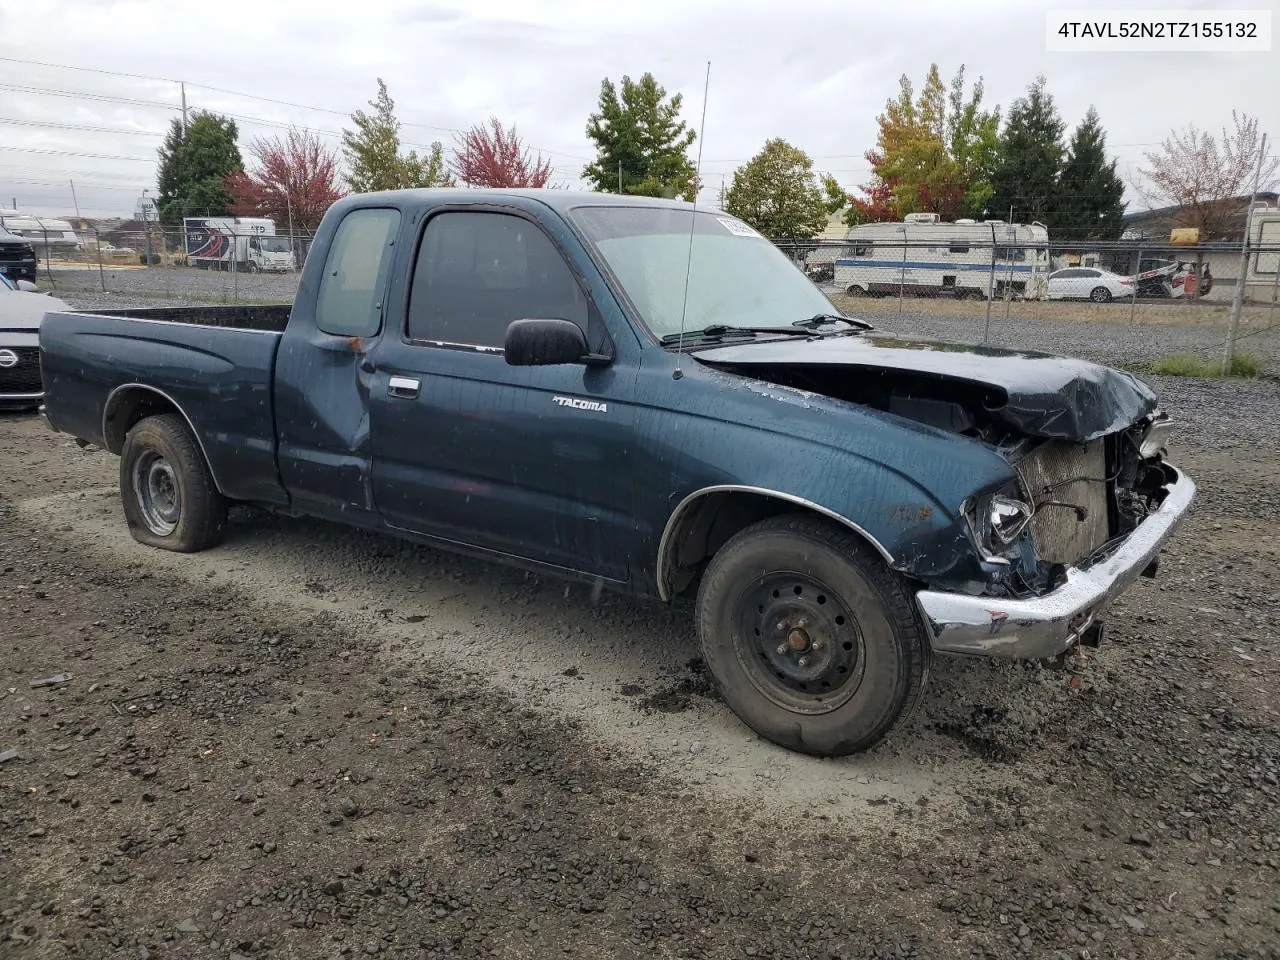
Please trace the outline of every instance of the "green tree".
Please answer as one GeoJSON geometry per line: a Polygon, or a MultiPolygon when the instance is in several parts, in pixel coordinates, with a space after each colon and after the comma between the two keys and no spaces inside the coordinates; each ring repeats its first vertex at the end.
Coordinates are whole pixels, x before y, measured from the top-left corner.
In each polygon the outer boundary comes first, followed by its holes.
{"type": "Polygon", "coordinates": [[[602,81],[598,111],[589,116],[586,132],[597,148],[597,159],[584,168],[583,175],[598,191],[647,196],[681,197],[692,202],[697,192],[696,169],[685,153],[696,137],[679,118],[682,97],[678,93],[668,99],[665,89],[659,85],[651,73],[645,72],[637,82],[626,76],[622,78],[621,93],[608,77],[602,81]]]}
{"type": "Polygon", "coordinates": [[[961,65],[951,83],[946,121],[946,144],[949,155],[955,164],[964,190],[962,209],[965,216],[979,217],[985,212],[993,190],[992,177],[998,159],[1000,111],[998,107],[988,111],[982,108],[984,85],[981,77],[975,82],[966,98],[964,86],[965,67],[961,65]]]}
{"type": "Polygon", "coordinates": [[[343,153],[348,167],[346,178],[351,190],[357,193],[418,187],[453,186],[455,182],[449,173],[444,160],[442,144],[433,141],[427,154],[421,157],[414,151],[401,155],[400,123],[395,115],[395,105],[383,80],[377,78],[378,94],[369,103],[373,113],[357,110],[351,116],[355,131],[343,129],[343,153]]]}
{"type": "Polygon", "coordinates": [[[960,68],[947,89],[936,64],[931,64],[918,97],[907,75],[900,77],[898,96],[889,100],[877,121],[879,130],[876,148],[866,153],[873,170],[872,182],[862,188],[866,197],[854,201],[845,217],[850,224],[878,220],[900,219],[905,214],[918,211],[937,212],[947,219],[980,213],[991,190],[990,177],[996,150],[999,111],[982,109],[983,85],[980,78],[965,96],[964,66],[960,68]]]}
{"type": "Polygon", "coordinates": [[[159,151],[158,190],[158,212],[163,223],[179,225],[184,216],[225,216],[234,200],[225,183],[229,176],[243,171],[243,164],[237,143],[238,129],[233,120],[204,111],[195,111],[184,129],[181,119],[174,119],[159,151]]]}
{"type": "Polygon", "coordinates": [[[828,214],[834,214],[846,206],[849,202],[849,198],[844,188],[834,176],[828,173],[822,176],[822,189],[824,197],[824,205],[828,214]]]}
{"type": "Polygon", "coordinates": [[[829,216],[826,198],[813,172],[811,159],[803,151],[778,138],[768,140],[759,153],[734,173],[732,183],[725,193],[724,210],[746,222],[770,239],[796,240],[812,238],[824,228],[829,216]]]}
{"type": "Polygon", "coordinates": [[[1045,76],[1041,75],[1029,86],[1027,95],[1013,102],[1000,138],[997,161],[992,179],[993,191],[988,203],[989,213],[1002,219],[1012,213],[1014,222],[1050,221],[1056,204],[1058,180],[1062,171],[1064,150],[1062,139],[1065,126],[1058,113],[1052,95],[1047,92],[1045,76]]]}
{"type": "Polygon", "coordinates": [[[434,141],[425,155],[421,157],[413,150],[403,160],[404,175],[403,186],[407,188],[426,187],[455,187],[457,182],[449,170],[444,157],[442,144],[438,141],[434,141]]]}
{"type": "Polygon", "coordinates": [[[1124,185],[1116,170],[1116,160],[1106,159],[1105,136],[1096,110],[1091,106],[1071,137],[1064,166],[1058,182],[1058,198],[1052,221],[1055,233],[1065,238],[1087,240],[1114,240],[1119,238],[1123,230],[1124,202],[1124,185]]]}

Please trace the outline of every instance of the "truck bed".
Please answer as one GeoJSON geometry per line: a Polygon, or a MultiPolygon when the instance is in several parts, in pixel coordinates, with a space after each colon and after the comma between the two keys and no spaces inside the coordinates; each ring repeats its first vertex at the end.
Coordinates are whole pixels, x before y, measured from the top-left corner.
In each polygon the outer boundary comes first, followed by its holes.
{"type": "Polygon", "coordinates": [[[292,304],[270,304],[266,305],[218,305],[183,307],[155,307],[111,309],[94,311],[94,315],[152,320],[195,325],[280,333],[285,329],[292,308],[292,304]]]}
{"type": "Polygon", "coordinates": [[[41,327],[42,369],[47,414],[53,427],[118,453],[129,428],[143,414],[175,410],[187,420],[203,448],[219,489],[230,498],[284,504],[288,499],[278,480],[275,458],[276,429],[273,406],[273,374],[278,345],[291,309],[288,305],[126,309],[46,314],[41,327]]]}

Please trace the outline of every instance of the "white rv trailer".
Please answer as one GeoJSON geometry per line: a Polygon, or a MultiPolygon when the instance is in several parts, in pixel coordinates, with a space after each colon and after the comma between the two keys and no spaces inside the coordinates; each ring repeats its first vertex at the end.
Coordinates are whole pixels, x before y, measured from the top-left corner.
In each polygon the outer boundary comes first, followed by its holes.
{"type": "Polygon", "coordinates": [[[0,226],[30,243],[40,259],[46,259],[50,256],[68,256],[82,249],[82,241],[75,232],[70,222],[62,219],[39,217],[20,213],[16,210],[0,210],[0,226]]]}
{"type": "Polygon", "coordinates": [[[850,228],[843,253],[835,260],[834,285],[852,296],[898,295],[900,291],[919,296],[951,296],[978,299],[1004,296],[1006,292],[1016,298],[1041,299],[1047,296],[1047,276],[1050,271],[1047,228],[1042,223],[1022,224],[964,219],[942,223],[936,213],[909,213],[902,223],[872,223],[850,228]]]}
{"type": "Polygon", "coordinates": [[[1246,293],[1270,300],[1280,283],[1280,207],[1269,207],[1262,204],[1253,206],[1249,212],[1248,233],[1250,246],[1255,248],[1249,258],[1245,282],[1248,286],[1263,287],[1262,291],[1246,289],[1246,293]]]}

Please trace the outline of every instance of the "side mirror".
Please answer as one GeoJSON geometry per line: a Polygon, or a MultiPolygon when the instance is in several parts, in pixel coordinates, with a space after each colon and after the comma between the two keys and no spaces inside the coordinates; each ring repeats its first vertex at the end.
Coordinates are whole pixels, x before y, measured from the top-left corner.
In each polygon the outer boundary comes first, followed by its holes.
{"type": "Polygon", "coordinates": [[[562,319],[524,319],[514,321],[508,326],[504,347],[506,363],[515,366],[556,365],[560,364],[589,363],[602,359],[590,354],[584,332],[576,323],[562,319]]]}
{"type": "Polygon", "coordinates": [[[40,292],[40,291],[37,285],[25,279],[16,280],[16,286],[19,291],[32,292],[40,292]]]}

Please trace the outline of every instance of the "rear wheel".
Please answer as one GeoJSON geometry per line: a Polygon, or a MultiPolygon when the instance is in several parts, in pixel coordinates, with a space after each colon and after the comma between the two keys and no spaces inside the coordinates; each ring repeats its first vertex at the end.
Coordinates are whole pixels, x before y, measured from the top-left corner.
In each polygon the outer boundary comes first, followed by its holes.
{"type": "Polygon", "coordinates": [[[1093,302],[1102,303],[1111,302],[1113,297],[1109,289],[1102,286],[1098,286],[1091,291],[1090,298],[1093,302]]]}
{"type": "Polygon", "coordinates": [[[143,419],[128,432],[121,454],[120,471],[121,497],[127,524],[134,539],[151,546],[181,552],[196,552],[218,544],[224,535],[227,515],[227,501],[217,490],[202,453],[184,420],[178,414],[164,414],[143,419]]]}
{"type": "Polygon", "coordinates": [[[851,754],[874,746],[911,714],[925,688],[931,651],[906,584],[854,534],[821,519],[794,515],[768,519],[739,532],[712,557],[699,592],[697,621],[704,658],[727,704],[744,722],[762,736],[789,749],[821,756],[851,754]]]}

